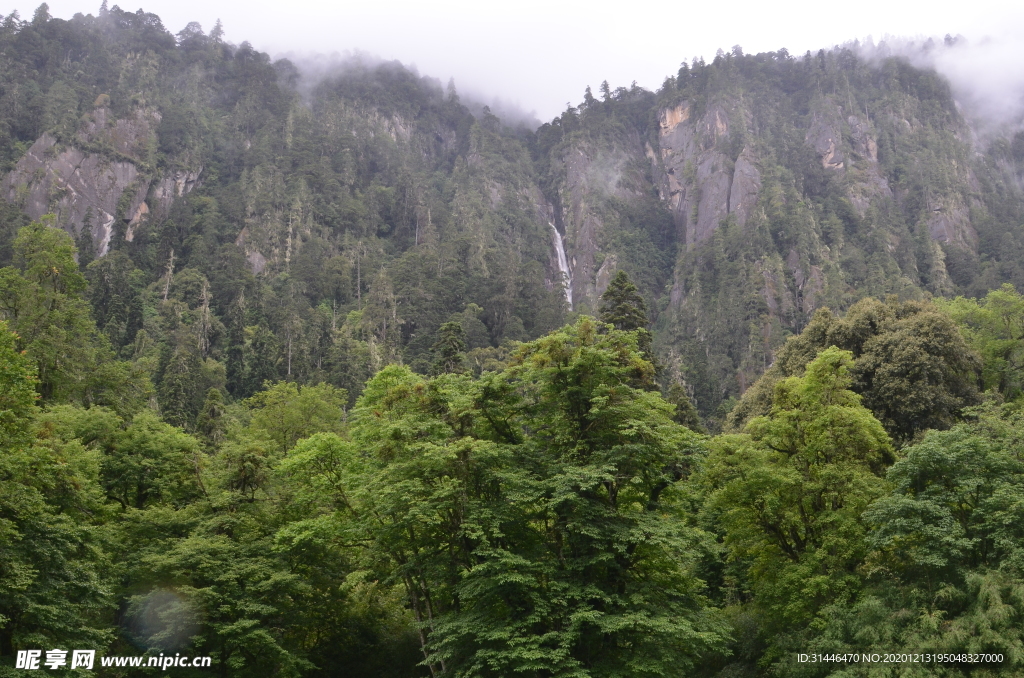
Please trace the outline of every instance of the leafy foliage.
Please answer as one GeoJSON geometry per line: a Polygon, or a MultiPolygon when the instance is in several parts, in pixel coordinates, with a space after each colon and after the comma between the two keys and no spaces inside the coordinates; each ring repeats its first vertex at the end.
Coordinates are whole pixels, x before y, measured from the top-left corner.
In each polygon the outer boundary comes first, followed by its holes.
{"type": "Polygon", "coordinates": [[[688,570],[686,554],[700,538],[672,520],[673,487],[681,477],[686,454],[697,451],[698,437],[671,421],[670,408],[656,394],[626,386],[623,380],[638,370],[651,371],[628,332],[598,333],[598,325],[586,317],[573,326],[518,349],[507,370],[471,382],[467,376],[442,376],[429,383],[400,368],[387,368],[369,383],[356,412],[355,439],[373,451],[373,471],[362,498],[367,513],[377,517],[371,533],[394,578],[401,577],[424,631],[424,652],[430,665],[452,675],[507,675],[511,672],[548,672],[552,675],[668,675],[717,646],[721,631],[701,610],[701,585],[688,570]]]}
{"type": "Polygon", "coordinates": [[[780,378],[802,372],[804,364],[819,351],[831,345],[850,351],[855,359],[852,369],[854,390],[862,395],[865,403],[898,442],[908,441],[917,433],[929,428],[947,428],[955,422],[962,408],[978,402],[978,379],[981,363],[952,319],[932,304],[917,302],[901,302],[891,299],[886,303],[870,298],[859,302],[840,320],[827,309],[821,309],[800,335],[789,340],[779,352],[776,362],[746,394],[729,418],[735,426],[753,415],[766,411],[770,391],[780,378]]]}
{"type": "Polygon", "coordinates": [[[804,646],[806,635],[828,604],[848,605],[857,599],[862,582],[856,571],[867,555],[866,526],[861,515],[886,489],[879,472],[892,457],[891,441],[881,425],[860,402],[860,397],[850,391],[852,359],[850,353],[831,347],[809,363],[804,377],[792,377],[777,383],[770,414],[750,421],[743,435],[722,436],[702,469],[702,482],[709,486],[709,508],[722,528],[729,557],[745,565],[751,593],[756,601],[759,629],[768,647],[764,660],[778,660],[804,646]]]}
{"type": "Polygon", "coordinates": [[[0,28],[0,164],[8,172],[45,133],[53,157],[70,149],[128,166],[154,188],[133,216],[128,191],[109,223],[93,210],[77,233],[56,193],[45,198],[57,214],[33,222],[21,210],[28,185],[0,203],[0,674],[12,675],[16,650],[87,646],[108,654],[209,654],[220,676],[454,676],[1023,675],[1022,587],[1020,295],[1002,282],[1021,283],[1021,139],[996,140],[981,158],[970,152],[962,119],[943,81],[896,58],[870,64],[844,48],[808,55],[731,53],[686,65],[657,92],[607,86],[536,131],[512,128],[437,83],[396,64],[357,63],[305,84],[295,67],[191,24],[173,37],[153,14],[104,7],[97,16],[5,18],[0,28]],[[761,185],[749,220],[726,216],[703,243],[686,242],[656,185],[659,114],[685,103],[691,116],[721,113],[711,145],[727,171],[756,155],[761,185]],[[547,206],[555,213],[586,203],[595,258],[573,270],[586,312],[607,280],[596,318],[568,315],[552,264],[547,206]],[[793,652],[874,652],[881,648],[927,653],[1002,652],[1002,665],[812,666],[792,662],[793,652]],[[870,132],[873,176],[893,197],[865,198],[863,164],[832,172],[814,155],[806,131],[837,111],[835,138],[870,132]],[[968,208],[975,234],[936,243],[930,221],[968,208]],[[622,164],[581,194],[575,157],[622,164]],[[101,132],[138,125],[139,144],[126,151],[101,132]],[[726,421],[732,432],[709,439],[701,432],[726,421]],[[957,291],[983,299],[923,300],[957,291]]]}

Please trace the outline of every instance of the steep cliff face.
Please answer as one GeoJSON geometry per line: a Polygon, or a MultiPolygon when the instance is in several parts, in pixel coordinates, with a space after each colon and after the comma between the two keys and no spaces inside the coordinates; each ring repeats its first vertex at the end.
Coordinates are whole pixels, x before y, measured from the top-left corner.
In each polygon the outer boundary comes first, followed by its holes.
{"type": "Polygon", "coordinates": [[[574,310],[593,312],[615,270],[617,259],[605,236],[605,226],[609,221],[618,222],[614,203],[631,201],[641,197],[649,190],[650,182],[645,175],[643,147],[638,134],[628,134],[609,147],[582,140],[564,149],[555,167],[565,176],[557,195],[557,226],[563,231],[571,282],[570,287],[574,310]]]}
{"type": "Polygon", "coordinates": [[[658,130],[659,154],[654,160],[654,171],[659,180],[659,194],[671,210],[681,239],[688,249],[692,249],[708,239],[724,218],[734,213],[738,224],[744,225],[751,214],[761,186],[760,174],[755,164],[756,158],[750,149],[743,147],[737,157],[730,157],[730,146],[743,134],[730,130],[731,123],[744,129],[747,125],[745,112],[738,106],[719,103],[710,106],[700,115],[694,116],[689,100],[660,111],[658,130]]]}
{"type": "MultiPolygon", "coordinates": [[[[679,357],[678,364],[693,382],[717,384],[718,394],[707,391],[698,396],[705,404],[741,392],[771,361],[774,350],[790,333],[798,331],[817,307],[827,305],[842,309],[861,296],[893,294],[914,297],[924,293],[947,294],[954,289],[944,264],[949,251],[977,252],[979,240],[974,221],[987,219],[978,181],[974,174],[966,124],[947,95],[937,89],[936,100],[926,100],[895,87],[835,85],[836,93],[766,91],[734,65],[721,58],[719,87],[706,87],[658,110],[658,153],[652,157],[660,194],[672,212],[686,251],[681,251],[660,338],[665,352],[679,357]]],[[[805,65],[808,81],[827,75],[805,65]]],[[[865,66],[859,76],[882,79],[865,66]]]]}
{"type": "Polygon", "coordinates": [[[713,62],[681,70],[655,97],[624,89],[601,101],[591,100],[556,120],[562,143],[552,147],[547,165],[552,201],[565,242],[577,310],[593,309],[607,275],[619,266],[640,277],[657,316],[657,341],[669,373],[686,379],[705,414],[712,414],[719,403],[742,392],[771,362],[774,351],[822,305],[842,310],[863,296],[949,294],[956,289],[945,264],[952,257],[961,272],[980,256],[979,224],[993,224],[984,187],[976,176],[980,160],[967,125],[941,80],[899,61],[867,65],[848,53],[835,52],[797,61],[787,55],[721,56],[713,62]],[[648,275],[661,264],[637,243],[658,241],[658,252],[673,252],[667,275],[648,275]],[[657,195],[658,207],[633,224],[624,216],[657,195]],[[668,239],[654,238],[659,212],[672,220],[668,239]]]}
{"type": "Polygon", "coordinates": [[[165,218],[174,200],[186,194],[198,185],[201,170],[168,172],[156,178],[150,168],[156,142],[155,128],[161,120],[160,113],[153,109],[137,109],[131,117],[114,119],[109,109],[100,105],[82,120],[78,132],[70,143],[60,143],[50,132],[44,132],[0,183],[0,190],[8,201],[20,207],[34,220],[49,212],[56,215],[58,225],[76,236],[88,225],[97,254],[106,255],[119,220],[123,226],[125,238],[130,242],[137,227],[153,213],[160,218],[165,218]]]}
{"type": "MultiPolygon", "coordinates": [[[[0,195],[35,218],[53,211],[60,226],[76,234],[88,223],[97,254],[122,247],[146,282],[173,296],[172,274],[206,282],[218,314],[232,309],[233,342],[241,347],[259,324],[261,340],[289,347],[283,373],[268,362],[266,378],[292,376],[294,334],[304,327],[308,375],[321,375],[339,319],[354,310],[347,332],[365,339],[373,368],[399,358],[425,370],[438,326],[455,316],[476,327],[475,347],[537,336],[565,321],[567,311],[593,313],[613,273],[625,269],[647,298],[665,377],[684,379],[703,414],[713,416],[771,364],[776,349],[823,304],[841,310],[864,296],[978,293],[1008,280],[1024,285],[1024,136],[983,156],[942,79],[897,59],[868,63],[842,48],[814,55],[721,53],[713,62],[684,67],[657,91],[606,88],[537,130],[509,129],[486,109],[474,116],[454,91],[395,64],[352,64],[299,94],[295,67],[195,31],[174,39],[148,17],[111,10],[105,18],[81,17],[60,26],[93,50],[66,51],[63,39],[25,23],[24,59],[15,47],[0,51],[0,68],[10,81],[32,82],[39,95],[28,101],[13,88],[0,88],[0,195]],[[40,71],[31,40],[62,56],[40,71]]],[[[233,353],[235,391],[243,360],[233,353]]]]}

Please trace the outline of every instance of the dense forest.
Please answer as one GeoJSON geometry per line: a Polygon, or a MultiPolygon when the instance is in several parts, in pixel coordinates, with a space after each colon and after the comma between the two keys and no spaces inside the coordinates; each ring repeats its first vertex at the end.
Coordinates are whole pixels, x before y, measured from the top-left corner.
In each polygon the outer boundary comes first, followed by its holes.
{"type": "MultiPolygon", "coordinates": [[[[682,65],[656,92],[607,85],[539,128],[512,126],[448,86],[397,64],[354,60],[314,81],[291,64],[192,24],[173,36],[155,15],[103,6],[97,14],[56,20],[42,4],[31,19],[0,18],[0,676],[15,676],[18,650],[95,649],[100,655],[209,655],[211,668],[172,668],[167,675],[445,677],[1024,676],[1024,295],[1024,132],[978,140],[943,78],[900,57],[870,57],[849,46],[805,55],[728,53],[682,65]],[[799,654],[831,657],[894,652],[936,657],[923,662],[799,661],[799,654]]],[[[96,667],[101,676],[141,676],[146,670],[96,667]]]]}

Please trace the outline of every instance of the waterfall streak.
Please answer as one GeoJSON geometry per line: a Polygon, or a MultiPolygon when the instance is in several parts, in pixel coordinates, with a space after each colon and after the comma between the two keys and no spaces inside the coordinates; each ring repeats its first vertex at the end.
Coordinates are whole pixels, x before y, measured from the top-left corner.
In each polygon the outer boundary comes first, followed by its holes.
{"type": "Polygon", "coordinates": [[[552,232],[559,270],[561,274],[563,288],[570,312],[573,308],[571,283],[572,281],[571,276],[564,247],[563,239],[554,224],[549,222],[552,232]]]}

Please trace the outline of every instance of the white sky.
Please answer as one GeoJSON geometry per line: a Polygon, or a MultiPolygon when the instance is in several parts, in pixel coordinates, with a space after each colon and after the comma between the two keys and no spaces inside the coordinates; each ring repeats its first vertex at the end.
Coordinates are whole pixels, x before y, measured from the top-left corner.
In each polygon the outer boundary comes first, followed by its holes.
{"type": "MultiPolygon", "coordinates": [[[[237,44],[246,40],[270,54],[364,52],[416,66],[420,73],[446,81],[453,76],[460,91],[474,93],[486,101],[498,97],[546,120],[560,113],[568,102],[578,103],[587,84],[596,89],[605,78],[614,86],[629,86],[633,80],[653,90],[684,61],[699,55],[711,60],[719,48],[726,50],[739,43],[748,54],[786,47],[793,55],[873,35],[876,42],[888,35],[912,37],[962,33],[973,42],[993,35],[1020,54],[1024,49],[1024,2],[1003,0],[947,1],[864,0],[832,3],[826,0],[665,2],[660,3],[547,0],[522,0],[500,3],[484,0],[392,0],[388,3],[258,0],[147,0],[142,9],[158,14],[174,34],[190,21],[199,21],[208,33],[218,17],[224,23],[226,39],[237,44]]],[[[62,18],[98,12],[99,1],[49,0],[51,14],[62,18]]],[[[16,8],[24,18],[31,18],[38,0],[9,0],[6,9],[0,1],[0,14],[16,8]]],[[[139,0],[107,0],[133,12],[139,0]]]]}

